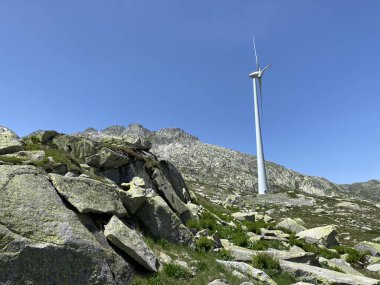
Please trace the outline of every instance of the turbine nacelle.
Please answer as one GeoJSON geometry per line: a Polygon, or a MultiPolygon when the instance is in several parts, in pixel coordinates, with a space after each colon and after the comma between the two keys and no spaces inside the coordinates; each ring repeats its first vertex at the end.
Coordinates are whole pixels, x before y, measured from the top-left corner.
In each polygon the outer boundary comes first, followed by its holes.
{"type": "Polygon", "coordinates": [[[256,78],[260,79],[263,75],[266,70],[271,66],[271,64],[267,66],[262,70],[258,69],[258,70],[249,74],[249,77],[252,78],[256,78]]]}

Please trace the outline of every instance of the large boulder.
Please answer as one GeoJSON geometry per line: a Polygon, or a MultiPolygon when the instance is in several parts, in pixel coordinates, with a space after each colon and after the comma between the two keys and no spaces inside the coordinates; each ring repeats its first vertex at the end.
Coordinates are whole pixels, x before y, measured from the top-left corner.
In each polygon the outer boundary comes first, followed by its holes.
{"type": "Polygon", "coordinates": [[[147,202],[139,209],[135,215],[140,222],[143,226],[146,232],[154,238],[159,239],[165,239],[173,243],[189,245],[191,246],[194,245],[194,237],[192,233],[185,227],[177,216],[170,208],[166,202],[159,196],[155,196],[147,199],[147,202]]]}
{"type": "Polygon", "coordinates": [[[252,266],[246,263],[242,262],[230,261],[216,260],[217,262],[218,263],[227,268],[228,270],[233,271],[235,270],[252,279],[261,283],[259,284],[272,285],[276,285],[276,284],[265,272],[255,268],[252,266]]]}
{"type": "Polygon", "coordinates": [[[161,160],[160,159],[159,164],[160,169],[168,181],[169,181],[178,197],[180,198],[182,202],[187,203],[191,201],[189,191],[185,182],[182,176],[176,167],[170,162],[166,160],[161,160]]]}
{"type": "Polygon", "coordinates": [[[150,176],[145,167],[144,161],[140,160],[135,161],[121,167],[114,169],[115,168],[107,169],[102,169],[100,173],[102,176],[106,177],[111,180],[118,184],[129,182],[135,177],[139,177],[143,179],[145,183],[145,188],[151,188],[155,189],[154,184],[150,176]]]}
{"type": "Polygon", "coordinates": [[[14,285],[25,284],[121,284],[127,284],[132,277],[133,273],[131,266],[113,251],[105,241],[101,241],[102,236],[90,219],[67,208],[48,179],[41,170],[32,166],[18,166],[0,165],[0,256],[0,284],[14,285]],[[87,228],[92,228],[90,232],[87,228]]]}
{"type": "Polygon", "coordinates": [[[355,249],[359,250],[360,251],[366,252],[366,251],[370,252],[372,256],[380,256],[380,245],[379,243],[364,241],[362,242],[361,242],[356,245],[355,244],[355,249]]]}
{"type": "Polygon", "coordinates": [[[131,160],[129,156],[125,154],[117,152],[111,149],[106,147],[102,147],[97,153],[91,156],[86,157],[85,160],[88,165],[98,168],[118,168],[131,162],[131,160]]]}
{"type": "Polygon", "coordinates": [[[23,150],[23,146],[18,136],[12,131],[5,127],[0,126],[0,155],[5,154],[11,153],[23,150]]]}
{"type": "Polygon", "coordinates": [[[327,284],[357,285],[374,285],[378,284],[379,280],[374,279],[350,274],[347,274],[323,268],[309,265],[301,263],[292,262],[283,260],[280,260],[280,265],[283,270],[295,275],[297,277],[305,278],[308,280],[312,280],[318,282],[318,284],[327,284]]]}
{"type": "Polygon", "coordinates": [[[296,221],[290,218],[286,218],[276,225],[276,228],[283,228],[288,230],[292,232],[297,234],[298,233],[306,230],[306,228],[302,225],[300,224],[296,221]]]}
{"type": "MultiPolygon", "coordinates": [[[[305,263],[310,262],[315,262],[315,254],[302,251],[291,251],[279,250],[269,249],[266,253],[275,259],[282,260],[286,260],[305,263]]],[[[234,259],[234,261],[251,262],[253,257],[257,255],[262,253],[262,251],[256,250],[252,250],[245,248],[237,246],[224,244],[224,248],[230,252],[234,259]]]]}
{"type": "Polygon", "coordinates": [[[157,270],[157,258],[153,252],[146,244],[142,239],[140,235],[134,230],[130,228],[126,225],[117,217],[113,216],[109,222],[105,227],[104,234],[111,243],[123,251],[132,258],[138,263],[147,269],[156,272],[157,270]]]}
{"type": "Polygon", "coordinates": [[[29,139],[36,140],[40,143],[44,144],[50,141],[55,137],[59,135],[60,134],[53,130],[39,130],[32,133],[25,138],[29,139]]]}
{"type": "Polygon", "coordinates": [[[255,217],[256,213],[254,212],[236,212],[232,214],[233,218],[240,221],[248,221],[253,222],[255,221],[255,217]]]}
{"type": "Polygon", "coordinates": [[[14,158],[12,159],[18,160],[24,163],[38,162],[42,162],[45,160],[46,156],[45,157],[45,152],[41,150],[35,150],[33,151],[20,151],[13,153],[2,155],[1,156],[0,160],[4,158],[9,159],[14,158]]]}
{"type": "Polygon", "coordinates": [[[55,174],[48,174],[54,186],[61,195],[81,213],[104,213],[122,216],[126,215],[127,213],[119,197],[115,186],[91,179],[79,177],[68,177],[55,174]]]}
{"type": "Polygon", "coordinates": [[[310,243],[323,245],[329,248],[333,247],[334,246],[339,245],[339,243],[336,239],[337,233],[336,229],[334,225],[326,225],[328,226],[319,227],[306,230],[299,232],[296,236],[301,239],[304,239],[306,242],[310,243]]]}
{"type": "Polygon", "coordinates": [[[330,259],[327,259],[323,257],[319,257],[318,261],[322,264],[325,264],[332,268],[337,268],[342,272],[349,274],[361,276],[365,276],[363,274],[356,270],[347,262],[341,259],[334,258],[330,259]]]}
{"type": "Polygon", "coordinates": [[[159,169],[155,169],[152,176],[159,193],[163,196],[170,206],[177,214],[181,216],[181,215],[185,216],[186,214],[190,215],[188,208],[186,206],[177,195],[173,188],[171,184],[159,169]]]}
{"type": "Polygon", "coordinates": [[[95,146],[93,142],[85,138],[80,138],[67,135],[60,135],[53,138],[52,143],[60,149],[70,153],[76,157],[80,159],[84,159],[89,156],[96,154],[97,151],[95,146]]]}
{"type": "Polygon", "coordinates": [[[127,210],[131,215],[135,214],[140,207],[146,202],[147,198],[157,194],[150,188],[145,190],[145,183],[143,179],[138,177],[134,177],[130,183],[122,183],[122,189],[119,189],[118,191],[120,198],[127,210]]]}

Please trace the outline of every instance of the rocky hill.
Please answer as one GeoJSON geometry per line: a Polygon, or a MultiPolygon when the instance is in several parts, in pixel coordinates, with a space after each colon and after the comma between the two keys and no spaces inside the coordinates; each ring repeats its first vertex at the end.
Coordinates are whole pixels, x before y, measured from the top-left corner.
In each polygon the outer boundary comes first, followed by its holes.
{"type": "MultiPolygon", "coordinates": [[[[193,136],[178,128],[165,128],[154,132],[136,124],[132,124],[127,127],[119,126],[112,126],[100,131],[91,128],[75,135],[83,135],[91,139],[96,140],[106,137],[116,137],[131,141],[139,140],[151,145],[151,151],[158,156],[173,162],[180,171],[188,183],[194,185],[205,185],[216,188],[220,192],[228,194],[232,193],[249,194],[257,192],[257,168],[256,157],[225,148],[201,142],[197,137],[193,136]]],[[[339,185],[320,177],[308,176],[286,168],[280,165],[266,161],[269,190],[273,192],[288,190],[300,191],[310,194],[322,196],[327,195],[336,195],[343,192],[363,198],[374,199],[380,202],[380,184],[375,181],[366,183],[357,183],[350,185],[339,185]]]]}
{"type": "MultiPolygon", "coordinates": [[[[0,285],[47,284],[146,284],[168,285],[181,283],[199,285],[247,285],[254,284],[289,285],[301,281],[311,284],[380,284],[380,204],[349,197],[334,184],[321,178],[307,177],[272,163],[271,184],[277,193],[258,196],[252,193],[255,181],[238,188],[231,175],[217,169],[227,163],[227,169],[238,175],[238,161],[250,164],[253,170],[252,157],[214,146],[204,145],[196,138],[178,129],[168,129],[152,132],[136,124],[126,128],[113,126],[101,132],[94,129],[72,135],[60,134],[54,131],[38,131],[22,139],[6,127],[0,127],[0,285]],[[181,148],[186,155],[191,155],[191,150],[206,157],[189,159],[189,165],[180,152],[181,148]],[[199,166],[193,170],[186,169],[186,165],[199,166]],[[176,163],[164,158],[171,154],[176,163]]],[[[239,180],[249,179],[247,167],[239,180]]]]}
{"type": "Polygon", "coordinates": [[[361,182],[350,184],[340,185],[343,190],[347,191],[347,192],[363,199],[365,199],[373,201],[380,201],[380,180],[371,180],[367,182],[361,182]]]}

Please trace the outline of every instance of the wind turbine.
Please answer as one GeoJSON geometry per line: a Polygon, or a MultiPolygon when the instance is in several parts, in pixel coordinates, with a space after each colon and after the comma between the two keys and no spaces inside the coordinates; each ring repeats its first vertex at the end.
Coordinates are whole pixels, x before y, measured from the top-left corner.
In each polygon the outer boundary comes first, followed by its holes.
{"type": "Polygon", "coordinates": [[[268,191],[266,173],[262,140],[261,134],[260,113],[257,94],[256,79],[259,84],[260,97],[261,107],[261,113],[262,111],[262,78],[264,73],[271,65],[266,66],[262,71],[260,68],[258,57],[256,51],[255,40],[253,36],[253,42],[255,54],[257,70],[249,74],[249,77],[252,78],[253,82],[254,105],[255,113],[255,121],[256,137],[257,157],[258,179],[258,194],[264,194],[268,191]]]}

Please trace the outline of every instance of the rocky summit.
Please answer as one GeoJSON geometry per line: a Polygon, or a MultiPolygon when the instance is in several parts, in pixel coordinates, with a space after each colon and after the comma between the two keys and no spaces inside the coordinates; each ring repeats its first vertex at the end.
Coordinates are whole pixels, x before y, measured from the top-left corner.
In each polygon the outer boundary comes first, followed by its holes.
{"type": "Polygon", "coordinates": [[[271,193],[257,196],[256,159],[252,156],[205,143],[180,129],[164,129],[154,132],[135,124],[127,127],[113,126],[101,131],[92,128],[70,135],[50,130],[39,130],[22,139],[7,127],[0,127],[0,284],[8,285],[71,284],[213,284],[236,285],[265,284],[380,284],[380,210],[378,181],[348,185],[339,185],[322,178],[303,175],[271,162],[266,163],[271,193]]]}

